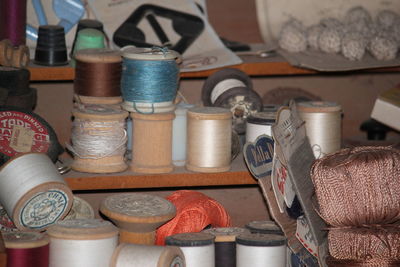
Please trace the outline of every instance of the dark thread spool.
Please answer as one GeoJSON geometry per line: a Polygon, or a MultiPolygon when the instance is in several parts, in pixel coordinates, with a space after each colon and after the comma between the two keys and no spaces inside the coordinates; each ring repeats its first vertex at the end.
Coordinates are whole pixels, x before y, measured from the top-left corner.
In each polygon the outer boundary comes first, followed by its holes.
{"type": "Polygon", "coordinates": [[[27,0],[0,0],[0,40],[7,39],[11,41],[14,46],[24,45],[26,41],[25,32],[26,28],[27,6],[27,0]]]}

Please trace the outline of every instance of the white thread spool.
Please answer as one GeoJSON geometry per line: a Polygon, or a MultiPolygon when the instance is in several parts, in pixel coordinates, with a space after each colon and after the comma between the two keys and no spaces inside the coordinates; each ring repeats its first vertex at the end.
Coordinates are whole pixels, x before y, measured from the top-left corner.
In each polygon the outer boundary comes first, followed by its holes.
{"type": "Polygon", "coordinates": [[[40,153],[26,153],[12,158],[0,168],[0,201],[17,228],[21,230],[42,230],[61,219],[68,213],[72,205],[73,200],[73,196],[72,192],[63,179],[54,164],[46,154],[40,153]]]}
{"type": "Polygon", "coordinates": [[[308,101],[306,102],[301,102],[297,103],[297,108],[301,117],[305,122],[306,133],[308,137],[314,153],[315,158],[320,158],[341,148],[341,106],[334,102],[318,101],[308,101]]]}
{"type": "Polygon", "coordinates": [[[215,267],[215,250],[214,241],[215,237],[210,234],[202,232],[197,232],[195,233],[181,233],[172,235],[166,237],[165,242],[166,246],[176,246],[180,247],[184,254],[187,267],[215,267]]]}
{"type": "Polygon", "coordinates": [[[113,255],[112,260],[110,267],[186,267],[184,255],[181,249],[177,247],[159,246],[135,244],[121,243],[116,249],[113,255]]]}
{"type": "Polygon", "coordinates": [[[258,112],[256,113],[251,115],[247,118],[246,123],[246,142],[254,142],[257,138],[259,136],[265,134],[272,137],[272,126],[275,122],[275,118],[271,113],[267,112],[258,112]]]}
{"type": "Polygon", "coordinates": [[[237,267],[286,267],[286,239],[283,235],[265,234],[242,234],[236,237],[236,247],[237,267]]]}
{"type": "Polygon", "coordinates": [[[78,219],[76,220],[69,220],[61,221],[49,228],[47,232],[50,238],[50,246],[49,267],[70,267],[74,266],[95,267],[109,267],[111,262],[111,258],[114,251],[118,244],[118,229],[109,222],[98,219],[78,219]]]}
{"type": "Polygon", "coordinates": [[[171,219],[175,216],[176,212],[175,206],[171,202],[164,198],[159,197],[146,194],[134,193],[126,193],[122,194],[114,195],[108,197],[103,200],[100,207],[100,211],[117,225],[120,229],[120,242],[154,245],[155,241],[155,232],[157,228],[171,219]]]}
{"type": "Polygon", "coordinates": [[[191,104],[182,103],[182,102],[176,105],[175,114],[175,119],[173,120],[172,137],[172,161],[175,166],[184,166],[186,162],[186,154],[187,148],[186,150],[187,134],[187,110],[195,106],[191,104]]]}
{"type": "Polygon", "coordinates": [[[188,140],[187,143],[187,157],[186,168],[191,171],[200,172],[224,172],[230,170],[231,156],[232,131],[231,120],[231,112],[227,109],[216,107],[196,107],[189,109],[187,115],[188,140]]]}
{"type": "Polygon", "coordinates": [[[122,110],[115,106],[109,105],[88,105],[81,105],[72,112],[74,117],[71,140],[72,144],[69,148],[74,155],[74,160],[71,167],[76,171],[94,173],[107,173],[120,172],[126,170],[128,166],[125,160],[125,156],[127,137],[125,128],[128,112],[122,110]]]}

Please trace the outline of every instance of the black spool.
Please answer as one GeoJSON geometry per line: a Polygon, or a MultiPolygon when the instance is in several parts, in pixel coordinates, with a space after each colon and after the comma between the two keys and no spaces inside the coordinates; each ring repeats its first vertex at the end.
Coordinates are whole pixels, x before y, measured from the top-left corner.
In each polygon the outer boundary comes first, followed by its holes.
{"type": "Polygon", "coordinates": [[[283,231],[281,229],[274,221],[264,220],[262,221],[252,221],[246,224],[245,227],[252,233],[267,234],[284,235],[283,231]]]}
{"type": "Polygon", "coordinates": [[[236,237],[236,243],[241,245],[250,246],[264,247],[266,246],[270,247],[275,246],[282,246],[286,245],[287,241],[285,237],[281,235],[271,234],[251,233],[247,233],[249,234],[242,234],[236,237]]]}
{"type": "Polygon", "coordinates": [[[184,247],[195,247],[212,245],[214,242],[215,237],[212,235],[207,233],[201,232],[195,232],[191,233],[180,233],[169,236],[166,237],[165,242],[166,245],[184,247]]]}
{"type": "Polygon", "coordinates": [[[39,25],[38,38],[37,43],[35,51],[34,63],[39,65],[52,66],[57,66],[64,65],[68,64],[68,60],[64,28],[58,25],[39,25]]]}

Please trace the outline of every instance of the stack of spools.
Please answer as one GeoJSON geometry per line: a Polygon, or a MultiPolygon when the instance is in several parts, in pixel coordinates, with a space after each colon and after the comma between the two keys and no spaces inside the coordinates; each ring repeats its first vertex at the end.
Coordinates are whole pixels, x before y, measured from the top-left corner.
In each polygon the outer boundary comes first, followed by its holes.
{"type": "Polygon", "coordinates": [[[328,241],[330,256],[327,260],[328,266],[400,266],[400,233],[399,229],[400,211],[400,151],[391,147],[357,147],[350,149],[343,149],[315,161],[311,169],[311,177],[314,184],[319,207],[319,213],[329,226],[328,241]]]}

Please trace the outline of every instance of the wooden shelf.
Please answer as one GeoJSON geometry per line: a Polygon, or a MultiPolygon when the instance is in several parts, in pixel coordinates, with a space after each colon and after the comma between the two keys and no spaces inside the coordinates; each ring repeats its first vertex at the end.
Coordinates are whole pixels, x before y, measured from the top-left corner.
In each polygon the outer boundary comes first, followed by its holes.
{"type": "Polygon", "coordinates": [[[82,173],[73,171],[64,174],[64,178],[72,190],[92,190],[115,189],[151,188],[191,187],[212,186],[254,185],[258,182],[253,178],[245,165],[243,156],[239,155],[232,163],[230,171],[221,173],[199,173],[187,171],[184,167],[177,167],[174,172],[166,174],[140,174],[127,171],[121,173],[103,174],[82,173]]]}

